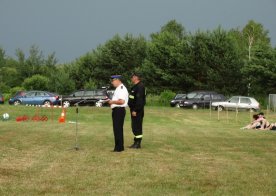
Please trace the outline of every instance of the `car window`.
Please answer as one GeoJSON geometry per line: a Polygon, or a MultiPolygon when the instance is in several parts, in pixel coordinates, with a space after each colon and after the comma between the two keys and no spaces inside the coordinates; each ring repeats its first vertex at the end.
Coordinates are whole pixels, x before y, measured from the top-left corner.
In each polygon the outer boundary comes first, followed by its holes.
{"type": "Polygon", "coordinates": [[[248,98],[240,98],[240,103],[251,104],[251,100],[248,98]]]}
{"type": "Polygon", "coordinates": [[[210,96],[211,95],[207,94],[203,96],[203,99],[206,100],[210,100],[210,96]]]}
{"type": "Polygon", "coordinates": [[[222,99],[220,95],[216,94],[212,94],[212,99],[214,100],[218,100],[222,99]]]}
{"type": "Polygon", "coordinates": [[[96,91],[96,95],[99,96],[105,96],[106,95],[106,91],[105,91],[99,90],[101,91],[96,91]]]}
{"type": "Polygon", "coordinates": [[[95,95],[95,91],[85,91],[85,96],[94,96],[95,95]]]}
{"type": "Polygon", "coordinates": [[[196,95],[192,98],[199,99],[204,95],[200,93],[196,95]]]}
{"type": "Polygon", "coordinates": [[[36,92],[36,96],[41,97],[46,96],[48,95],[44,92],[36,92]]]}
{"type": "Polygon", "coordinates": [[[197,94],[196,92],[191,92],[193,93],[188,93],[187,96],[188,99],[194,98],[197,94]]]}
{"type": "Polygon", "coordinates": [[[36,94],[36,92],[30,92],[26,94],[26,97],[34,97],[36,94]]]}
{"type": "Polygon", "coordinates": [[[239,103],[239,97],[234,97],[232,98],[227,102],[232,103],[239,103]]]}
{"type": "Polygon", "coordinates": [[[84,96],[83,95],[84,91],[78,91],[72,94],[73,97],[74,95],[78,97],[84,96]]]}

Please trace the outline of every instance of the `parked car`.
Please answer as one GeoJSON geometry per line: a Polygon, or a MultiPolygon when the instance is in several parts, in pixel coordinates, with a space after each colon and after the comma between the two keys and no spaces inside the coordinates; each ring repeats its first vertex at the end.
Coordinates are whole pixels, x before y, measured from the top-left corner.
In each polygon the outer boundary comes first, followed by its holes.
{"type": "Polygon", "coordinates": [[[171,108],[172,107],[180,107],[180,105],[179,105],[181,100],[187,99],[186,98],[186,94],[177,94],[174,98],[174,99],[170,101],[171,108]]]}
{"type": "Polygon", "coordinates": [[[260,105],[258,101],[255,99],[251,97],[239,96],[233,96],[228,100],[224,102],[213,102],[211,107],[217,110],[222,111],[222,110],[227,108],[229,110],[238,110],[236,109],[243,110],[257,111],[260,109],[260,105]]]}
{"type": "Polygon", "coordinates": [[[55,105],[59,104],[59,96],[53,93],[45,91],[30,91],[24,92],[26,91],[19,91],[21,92],[17,92],[13,97],[9,99],[9,104],[18,105],[22,104],[39,105],[55,105]]]}
{"type": "Polygon", "coordinates": [[[0,91],[0,104],[4,104],[4,97],[2,93],[0,91]]]}
{"type": "Polygon", "coordinates": [[[208,108],[210,107],[210,103],[215,102],[225,101],[226,98],[222,95],[217,93],[218,92],[210,91],[196,91],[189,93],[186,97],[186,99],[180,102],[180,107],[198,109],[199,107],[204,108],[208,108]]]}
{"type": "Polygon", "coordinates": [[[99,89],[97,90],[82,90],[76,91],[66,96],[62,96],[62,99],[59,99],[61,100],[64,107],[68,107],[76,104],[81,105],[94,105],[98,107],[102,107],[105,103],[101,101],[109,99],[109,96],[112,96],[112,91],[108,92],[110,93],[108,94],[106,89],[99,89]]]}

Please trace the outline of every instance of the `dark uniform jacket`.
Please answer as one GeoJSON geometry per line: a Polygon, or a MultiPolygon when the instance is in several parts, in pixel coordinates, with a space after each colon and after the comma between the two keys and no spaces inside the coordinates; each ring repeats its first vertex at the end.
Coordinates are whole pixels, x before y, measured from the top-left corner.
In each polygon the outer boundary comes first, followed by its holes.
{"type": "Polygon", "coordinates": [[[139,82],[131,88],[129,95],[129,99],[128,104],[130,108],[131,112],[132,111],[138,112],[143,110],[146,103],[146,93],[145,88],[142,82],[139,82]]]}

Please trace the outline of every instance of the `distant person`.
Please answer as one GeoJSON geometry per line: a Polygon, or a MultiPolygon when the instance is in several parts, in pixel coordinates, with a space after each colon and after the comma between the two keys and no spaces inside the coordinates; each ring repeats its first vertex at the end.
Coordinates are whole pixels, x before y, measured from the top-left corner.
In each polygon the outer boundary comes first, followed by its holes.
{"type": "Polygon", "coordinates": [[[128,92],[126,88],[122,82],[122,76],[118,75],[113,75],[115,76],[111,76],[111,82],[112,84],[116,89],[112,98],[113,99],[108,101],[112,109],[112,113],[113,129],[114,134],[115,146],[113,152],[119,152],[124,151],[124,140],[123,129],[125,116],[126,112],[125,107],[127,107],[128,101],[128,92]]]}
{"type": "Polygon", "coordinates": [[[272,123],[266,128],[265,129],[265,130],[269,130],[276,131],[276,123],[272,123]]]}
{"type": "Polygon", "coordinates": [[[256,127],[261,127],[261,124],[259,120],[258,122],[259,116],[256,114],[254,114],[253,117],[253,121],[249,124],[244,127],[240,128],[243,129],[256,129],[256,127]]]}
{"type": "Polygon", "coordinates": [[[240,129],[256,129],[263,130],[270,126],[270,124],[266,119],[263,112],[258,113],[260,114],[254,114],[253,117],[253,121],[249,124],[246,126],[240,129]]]}
{"type": "Polygon", "coordinates": [[[134,86],[131,88],[129,98],[128,104],[130,108],[131,118],[131,123],[132,131],[134,135],[134,142],[130,147],[130,148],[137,149],[141,148],[141,143],[143,136],[143,125],[144,111],[144,107],[146,103],[146,93],[144,84],[141,81],[141,76],[139,73],[135,73],[131,75],[131,80],[134,86]]]}

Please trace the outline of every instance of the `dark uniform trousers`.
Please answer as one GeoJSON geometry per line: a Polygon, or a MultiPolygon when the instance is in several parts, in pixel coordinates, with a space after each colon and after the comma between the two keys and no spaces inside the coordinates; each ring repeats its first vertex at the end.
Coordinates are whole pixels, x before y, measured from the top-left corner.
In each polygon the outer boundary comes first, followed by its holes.
{"type": "Polygon", "coordinates": [[[124,107],[116,107],[112,109],[112,115],[113,125],[113,129],[115,141],[115,146],[114,151],[123,151],[124,149],[124,140],[123,131],[124,121],[126,113],[126,111],[124,107]]]}
{"type": "Polygon", "coordinates": [[[131,114],[132,124],[131,123],[132,128],[132,131],[134,135],[135,136],[134,141],[141,141],[142,139],[143,132],[142,127],[144,115],[144,110],[143,110],[136,112],[136,116],[132,116],[131,114]]]}

